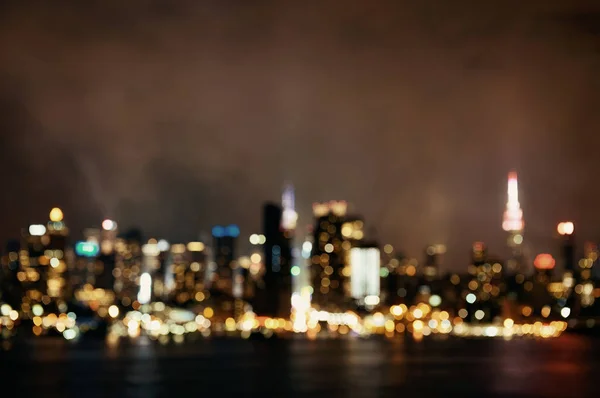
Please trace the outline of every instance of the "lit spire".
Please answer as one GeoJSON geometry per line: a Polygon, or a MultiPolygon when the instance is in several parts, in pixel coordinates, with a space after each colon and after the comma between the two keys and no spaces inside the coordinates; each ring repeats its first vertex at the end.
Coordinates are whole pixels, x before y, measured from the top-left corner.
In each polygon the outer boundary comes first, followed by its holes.
{"type": "Polygon", "coordinates": [[[295,210],[295,194],[293,185],[287,183],[283,190],[282,199],[282,206],[283,210],[281,223],[281,227],[285,230],[293,230],[296,228],[296,224],[298,216],[297,212],[295,210]]]}
{"type": "Polygon", "coordinates": [[[508,199],[503,219],[503,229],[508,232],[520,232],[524,229],[523,215],[522,208],[521,210],[518,195],[518,186],[517,173],[513,171],[508,174],[508,199]]]}

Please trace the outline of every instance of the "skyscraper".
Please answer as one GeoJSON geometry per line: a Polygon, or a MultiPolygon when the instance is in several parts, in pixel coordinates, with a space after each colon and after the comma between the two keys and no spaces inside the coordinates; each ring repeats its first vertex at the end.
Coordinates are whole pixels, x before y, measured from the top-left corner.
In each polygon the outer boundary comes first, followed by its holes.
{"type": "Polygon", "coordinates": [[[518,190],[517,173],[513,171],[508,174],[508,198],[503,218],[502,226],[504,231],[508,232],[508,245],[511,250],[511,258],[508,263],[508,271],[512,273],[524,271],[524,267],[522,251],[523,235],[524,228],[523,213],[519,201],[518,190]]]}
{"type": "Polygon", "coordinates": [[[320,308],[328,308],[332,310],[339,310],[352,304],[350,281],[351,270],[350,265],[350,249],[362,240],[364,236],[363,229],[363,221],[355,217],[348,217],[347,212],[347,203],[343,201],[333,201],[325,203],[313,203],[313,211],[316,221],[314,229],[314,242],[312,246],[311,269],[311,279],[313,290],[312,302],[320,308]]]}
{"type": "Polygon", "coordinates": [[[298,216],[297,212],[295,210],[295,194],[293,185],[287,184],[284,188],[282,196],[282,207],[283,211],[281,217],[281,227],[284,232],[291,233],[296,229],[296,227],[298,216]]]}
{"type": "Polygon", "coordinates": [[[216,226],[212,228],[213,242],[213,252],[216,268],[216,272],[212,274],[214,285],[217,289],[231,293],[233,285],[233,274],[235,254],[235,247],[240,231],[238,225],[230,225],[228,226],[216,226]]]}
{"type": "Polygon", "coordinates": [[[263,233],[265,237],[265,242],[263,246],[264,275],[263,279],[264,283],[261,290],[257,293],[256,312],[261,315],[280,316],[289,316],[291,305],[291,275],[290,271],[292,259],[291,244],[297,218],[294,208],[293,188],[287,186],[282,197],[282,207],[274,203],[266,203],[263,208],[263,233]]]}

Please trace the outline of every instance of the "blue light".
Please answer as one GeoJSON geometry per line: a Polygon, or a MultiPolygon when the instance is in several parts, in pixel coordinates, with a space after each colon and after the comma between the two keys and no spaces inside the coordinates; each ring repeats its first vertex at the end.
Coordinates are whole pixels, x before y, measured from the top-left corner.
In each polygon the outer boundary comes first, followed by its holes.
{"type": "Polygon", "coordinates": [[[225,228],[221,226],[214,226],[212,230],[212,235],[217,238],[221,238],[221,237],[225,236],[225,228]]]}
{"type": "Polygon", "coordinates": [[[233,224],[226,227],[226,235],[234,238],[238,237],[240,233],[240,230],[238,226],[233,224]]]}

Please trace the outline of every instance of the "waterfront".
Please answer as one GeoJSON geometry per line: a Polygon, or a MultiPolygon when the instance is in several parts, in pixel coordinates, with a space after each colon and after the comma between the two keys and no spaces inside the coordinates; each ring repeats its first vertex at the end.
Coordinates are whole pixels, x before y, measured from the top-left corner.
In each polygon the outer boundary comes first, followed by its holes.
{"type": "Polygon", "coordinates": [[[419,396],[552,397],[591,396],[595,389],[595,377],[600,371],[600,340],[568,334],[555,339],[540,340],[528,339],[480,339],[434,338],[416,342],[409,338],[386,339],[380,338],[327,340],[285,339],[270,340],[202,339],[182,344],[163,345],[141,338],[131,342],[125,340],[116,345],[107,345],[99,341],[71,343],[58,338],[39,339],[16,342],[12,349],[0,353],[0,385],[25,396],[65,397],[76,396],[96,397],[231,396],[294,397],[378,397],[419,396]]]}

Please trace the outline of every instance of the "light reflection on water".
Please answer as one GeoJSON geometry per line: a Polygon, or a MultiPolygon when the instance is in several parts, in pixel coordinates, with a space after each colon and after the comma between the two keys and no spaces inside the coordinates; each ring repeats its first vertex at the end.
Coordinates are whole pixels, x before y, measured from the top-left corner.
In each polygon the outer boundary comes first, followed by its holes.
{"type": "Polygon", "coordinates": [[[11,351],[0,353],[0,381],[8,380],[26,396],[42,394],[46,397],[72,396],[101,397],[109,396],[150,397],[194,395],[257,396],[293,397],[298,396],[356,397],[441,396],[545,396],[549,397],[590,396],[595,389],[595,378],[600,372],[600,341],[578,336],[566,335],[558,339],[542,340],[493,340],[427,339],[418,343],[411,340],[359,339],[314,341],[304,340],[249,341],[237,340],[204,340],[178,345],[172,344],[164,346],[148,340],[124,341],[112,345],[95,342],[68,343],[61,339],[40,339],[16,344],[11,351]]]}

